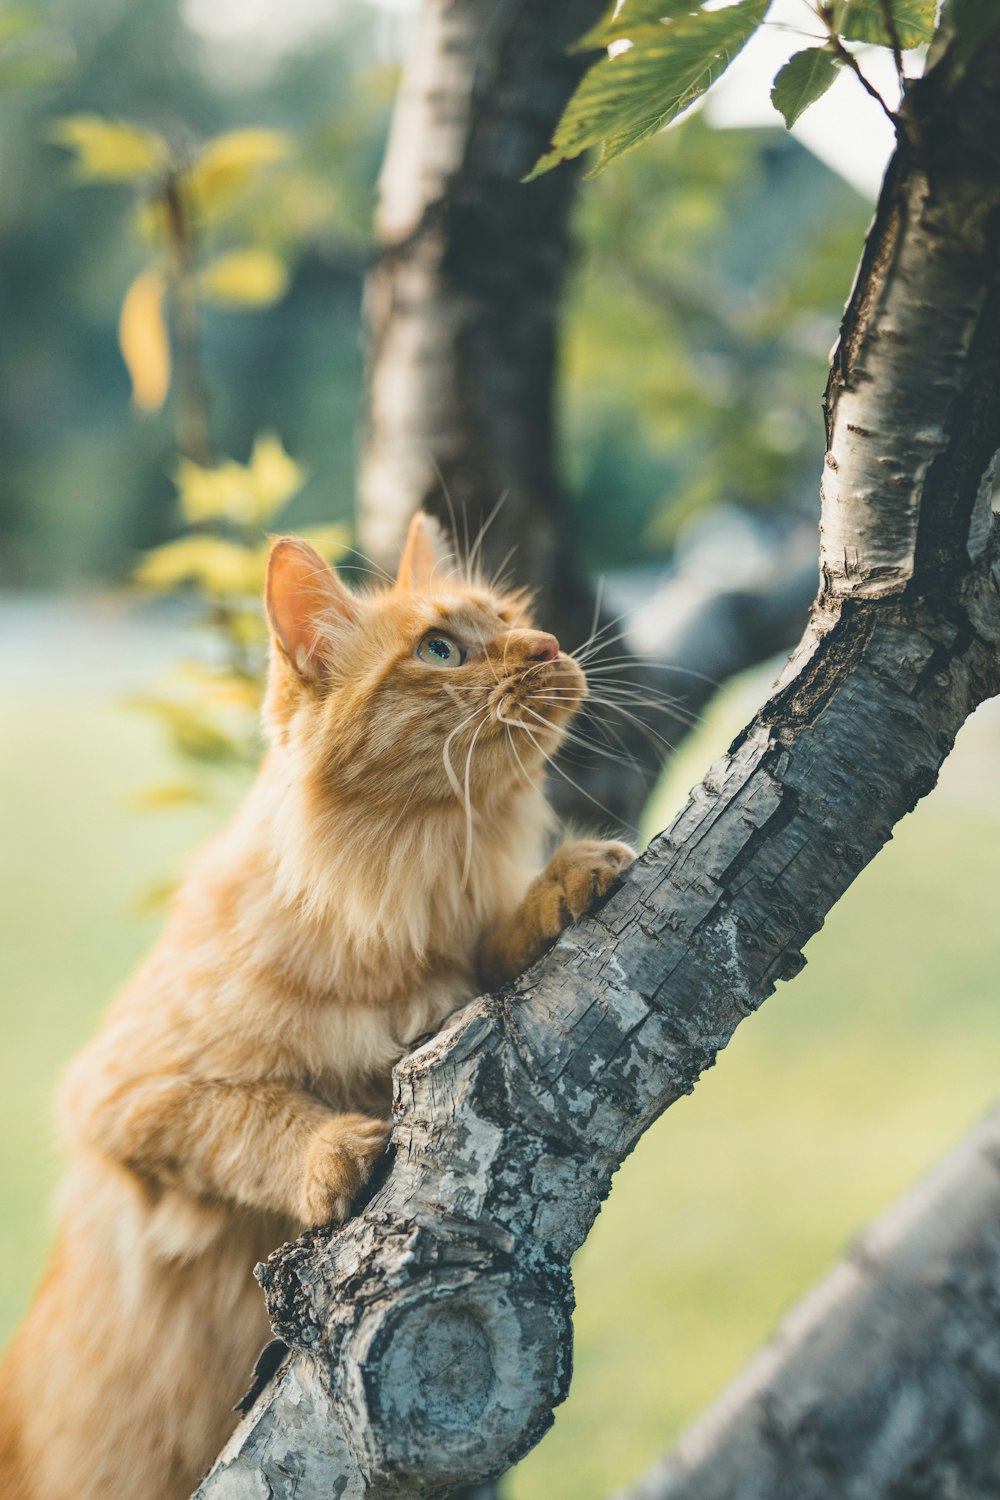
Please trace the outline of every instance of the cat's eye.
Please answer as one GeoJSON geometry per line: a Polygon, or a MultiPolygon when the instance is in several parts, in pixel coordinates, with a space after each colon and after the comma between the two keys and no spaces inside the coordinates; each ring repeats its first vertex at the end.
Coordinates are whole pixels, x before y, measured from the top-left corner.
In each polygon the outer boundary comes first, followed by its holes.
{"type": "Polygon", "coordinates": [[[430,631],[422,638],[416,649],[416,654],[419,659],[432,666],[448,668],[461,666],[465,658],[465,653],[459,644],[451,636],[439,631],[430,631]]]}

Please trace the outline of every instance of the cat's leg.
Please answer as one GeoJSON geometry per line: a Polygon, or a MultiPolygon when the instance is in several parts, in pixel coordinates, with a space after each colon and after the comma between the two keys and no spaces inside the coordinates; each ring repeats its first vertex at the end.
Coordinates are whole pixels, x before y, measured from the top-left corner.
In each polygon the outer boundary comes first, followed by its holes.
{"type": "Polygon", "coordinates": [[[202,1199],[221,1200],[289,1216],[307,1226],[346,1216],[352,1200],[384,1148],[391,1124],[363,1114],[335,1112],[307,1091],[267,1082],[235,1083],[185,1076],[132,1078],[104,1097],[87,1099],[80,1089],[67,1102],[82,1139],[149,1182],[202,1199]]]}
{"type": "Polygon", "coordinates": [[[486,930],[481,939],[477,956],[478,977],[486,989],[493,989],[507,982],[537,959],[570,922],[584,914],[601,898],[625,867],[635,859],[635,853],[628,845],[616,841],[578,840],[560,845],[544,871],[533,880],[518,908],[486,930]]]}

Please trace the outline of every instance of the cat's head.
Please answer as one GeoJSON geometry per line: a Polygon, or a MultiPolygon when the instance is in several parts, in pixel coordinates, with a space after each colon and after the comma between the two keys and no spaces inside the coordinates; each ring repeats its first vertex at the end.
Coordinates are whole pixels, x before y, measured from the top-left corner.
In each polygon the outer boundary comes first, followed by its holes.
{"type": "Polygon", "coordinates": [[[396,581],[354,593],[306,542],[286,536],[273,542],[264,597],[273,640],[265,719],[273,741],[292,750],[333,793],[390,806],[483,805],[527,780],[536,781],[587,691],[583,672],[552,635],[533,627],[526,596],[467,578],[451,565],[437,524],[421,512],[412,521],[396,581]]]}

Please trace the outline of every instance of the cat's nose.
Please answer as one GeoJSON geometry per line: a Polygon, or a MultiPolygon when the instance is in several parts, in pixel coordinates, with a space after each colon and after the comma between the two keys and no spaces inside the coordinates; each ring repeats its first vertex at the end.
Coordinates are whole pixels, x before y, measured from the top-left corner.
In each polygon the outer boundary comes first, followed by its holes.
{"type": "Polygon", "coordinates": [[[549,633],[537,631],[527,631],[524,635],[525,656],[527,660],[541,662],[553,661],[558,657],[560,649],[559,643],[556,637],[549,633]]]}

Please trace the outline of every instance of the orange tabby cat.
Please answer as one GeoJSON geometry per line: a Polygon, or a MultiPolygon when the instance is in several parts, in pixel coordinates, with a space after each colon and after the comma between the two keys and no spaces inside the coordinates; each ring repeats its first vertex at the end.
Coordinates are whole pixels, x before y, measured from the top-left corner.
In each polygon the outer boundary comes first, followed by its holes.
{"type": "Polygon", "coordinates": [[[60,1105],[73,1160],[61,1198],[61,1229],[48,1271],[0,1372],[0,1498],[8,1500],[182,1500],[195,1487],[234,1425],[233,1407],[268,1330],[251,1266],[305,1226],[343,1218],[387,1140],[391,1067],[411,1043],[472,996],[517,974],[605,889],[633,855],[622,843],[566,843],[539,875],[550,816],[540,788],[544,759],[586,693],[583,674],[552,636],[531,628],[522,598],[467,583],[442,570],[436,528],[420,515],[412,525],[396,585],[355,596],[305,543],[286,537],[272,547],[265,598],[273,641],[265,719],[271,745],[258,778],[232,823],[195,861],[158,943],[65,1078],[60,1105]]]}

